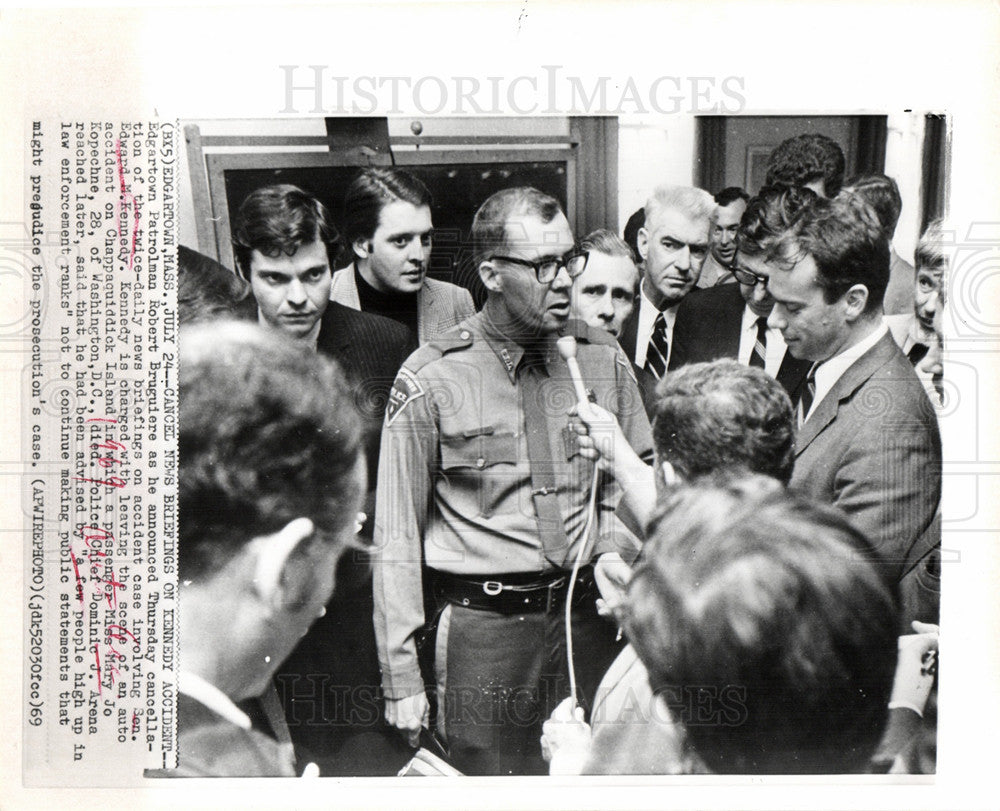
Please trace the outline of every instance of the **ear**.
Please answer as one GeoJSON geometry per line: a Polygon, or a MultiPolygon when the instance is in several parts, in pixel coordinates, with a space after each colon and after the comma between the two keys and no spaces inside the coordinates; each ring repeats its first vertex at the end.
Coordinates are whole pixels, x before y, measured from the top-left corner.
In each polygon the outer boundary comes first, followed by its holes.
{"type": "Polygon", "coordinates": [[[314,534],[315,529],[312,521],[304,516],[293,520],[275,534],[256,537],[252,543],[256,557],[254,572],[254,589],[264,605],[273,611],[283,606],[286,601],[284,575],[290,559],[296,550],[314,534]]]}
{"type": "Polygon", "coordinates": [[[647,260],[649,236],[649,233],[645,226],[639,229],[637,236],[637,246],[640,256],[643,261],[647,260]]]}
{"type": "Polygon", "coordinates": [[[502,275],[492,261],[487,260],[480,263],[478,270],[481,280],[488,291],[497,292],[502,289],[502,275]]]}
{"type": "Polygon", "coordinates": [[[866,286],[861,284],[855,284],[844,295],[845,318],[848,322],[852,322],[856,320],[862,315],[868,300],[869,292],[866,286]]]}
{"type": "Polygon", "coordinates": [[[359,237],[353,241],[352,248],[356,256],[361,259],[367,259],[371,252],[372,245],[370,239],[365,237],[359,237]]]}

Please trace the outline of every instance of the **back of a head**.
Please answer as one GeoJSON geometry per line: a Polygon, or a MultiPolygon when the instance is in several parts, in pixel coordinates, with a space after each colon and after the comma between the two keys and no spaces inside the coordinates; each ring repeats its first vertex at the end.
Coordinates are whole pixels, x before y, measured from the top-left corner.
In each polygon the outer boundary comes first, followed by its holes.
{"type": "Polygon", "coordinates": [[[871,207],[879,221],[887,239],[891,240],[895,232],[902,207],[902,201],[898,186],[895,180],[883,174],[870,174],[852,178],[841,191],[840,195],[855,194],[871,207]]]}
{"type": "Polygon", "coordinates": [[[432,197],[427,187],[419,178],[404,170],[392,167],[369,167],[362,170],[354,179],[346,192],[344,205],[346,242],[349,246],[360,239],[371,239],[378,227],[382,208],[396,201],[408,203],[418,208],[432,206],[432,197]]]}
{"type": "Polygon", "coordinates": [[[774,259],[777,247],[782,237],[793,228],[803,212],[816,201],[817,195],[811,189],[795,186],[774,185],[763,187],[757,195],[749,200],[747,208],[743,215],[737,235],[737,249],[739,254],[761,258],[766,261],[774,259]]]}
{"type": "Polygon", "coordinates": [[[250,261],[253,250],[273,258],[283,255],[292,256],[303,246],[318,240],[326,245],[331,268],[338,251],[339,236],[328,210],[319,200],[300,188],[290,184],[280,184],[256,189],[241,204],[233,224],[233,244],[238,270],[245,279],[250,279],[250,261]]]}
{"type": "Polygon", "coordinates": [[[532,187],[514,187],[497,192],[484,201],[474,215],[471,231],[475,260],[477,265],[486,260],[494,253],[503,253],[508,247],[508,238],[516,239],[516,234],[508,234],[507,227],[508,221],[515,216],[528,216],[536,218],[545,224],[553,221],[562,211],[560,204],[555,198],[532,187]]]}
{"type": "Polygon", "coordinates": [[[717,471],[736,468],[771,476],[784,483],[790,481],[794,459],[794,419],[791,401],[781,385],[760,369],[726,359],[712,362],[686,365],[666,376],[657,387],[653,418],[654,443],[658,459],[669,462],[679,474],[688,480],[717,471]]]}
{"type": "Polygon", "coordinates": [[[634,212],[627,221],[623,231],[623,239],[630,247],[638,262],[639,257],[638,242],[638,236],[640,229],[645,225],[645,208],[643,207],[634,212]]]}
{"type": "Polygon", "coordinates": [[[765,185],[803,186],[822,181],[824,197],[833,197],[840,191],[846,165],[843,151],[835,141],[825,135],[815,133],[796,136],[785,140],[774,149],[769,157],[765,185]]]}
{"type": "Polygon", "coordinates": [[[865,771],[882,733],[895,670],[898,596],[873,565],[874,551],[840,512],[816,505],[787,492],[770,478],[751,477],[683,486],[667,494],[644,548],[644,558],[631,580],[626,601],[625,628],[649,674],[651,686],[685,728],[691,745],[710,769],[719,773],[844,773],[865,771]]]}
{"type": "Polygon", "coordinates": [[[250,294],[250,287],[248,283],[216,261],[181,244],[178,248],[177,293],[179,322],[183,324],[225,317],[234,317],[237,309],[250,294]]]}
{"type": "Polygon", "coordinates": [[[817,283],[823,288],[825,301],[831,303],[839,299],[854,285],[864,285],[869,292],[864,313],[870,317],[881,314],[885,291],[888,283],[890,259],[888,241],[872,208],[857,195],[843,195],[833,199],[820,199],[803,211],[795,227],[785,235],[777,249],[784,261],[794,264],[808,255],[815,261],[817,283]]]}
{"type": "Polygon", "coordinates": [[[750,196],[742,187],[732,186],[723,189],[714,196],[714,200],[717,206],[724,208],[740,200],[745,202],[749,202],[750,196]]]}
{"type": "Polygon", "coordinates": [[[313,522],[319,542],[339,541],[354,520],[359,490],[356,472],[360,451],[360,427],[349,389],[336,363],[277,334],[248,323],[215,322],[210,325],[186,327],[182,332],[179,374],[180,426],[178,449],[182,467],[179,479],[180,526],[179,563],[181,578],[187,581],[209,581],[254,538],[275,533],[297,518],[306,517],[313,522]]]}

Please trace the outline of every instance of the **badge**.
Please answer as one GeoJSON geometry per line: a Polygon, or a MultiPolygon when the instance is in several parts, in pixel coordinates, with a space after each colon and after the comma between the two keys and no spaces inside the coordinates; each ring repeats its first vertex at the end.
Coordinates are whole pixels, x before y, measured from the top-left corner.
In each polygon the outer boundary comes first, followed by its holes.
{"type": "Polygon", "coordinates": [[[389,394],[386,412],[386,425],[390,426],[398,415],[408,403],[425,394],[424,390],[415,376],[407,369],[401,368],[396,378],[389,394]]]}

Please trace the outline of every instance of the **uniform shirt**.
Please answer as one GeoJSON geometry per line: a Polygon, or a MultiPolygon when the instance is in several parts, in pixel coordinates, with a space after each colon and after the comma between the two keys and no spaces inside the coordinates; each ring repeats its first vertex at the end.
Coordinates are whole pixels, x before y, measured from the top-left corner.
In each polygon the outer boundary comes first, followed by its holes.
{"type": "MultiPolygon", "coordinates": [[[[423,690],[413,637],[423,623],[421,560],[434,569],[457,574],[491,575],[553,570],[543,553],[532,496],[532,484],[518,370],[525,350],[496,331],[483,311],[413,354],[403,366],[390,397],[381,446],[375,530],[375,628],[386,696],[402,698],[423,690]]],[[[594,463],[582,458],[567,428],[568,411],[576,399],[566,363],[557,355],[554,335],[545,341],[542,391],[559,503],[568,543],[561,566],[570,569],[583,538],[594,463]]],[[[568,328],[578,339],[577,357],[586,386],[593,390],[598,404],[616,414],[629,443],[644,459],[652,460],[652,434],[628,359],[609,335],[573,321],[568,328]]],[[[594,553],[616,550],[616,533],[622,528],[613,516],[621,492],[611,481],[600,481],[594,553]]]]}

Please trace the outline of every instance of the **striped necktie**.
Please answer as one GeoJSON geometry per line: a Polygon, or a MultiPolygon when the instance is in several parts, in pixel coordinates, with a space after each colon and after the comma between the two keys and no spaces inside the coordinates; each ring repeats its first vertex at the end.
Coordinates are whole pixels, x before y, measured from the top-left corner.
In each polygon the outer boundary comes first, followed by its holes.
{"type": "Polygon", "coordinates": [[[664,314],[661,310],[654,322],[652,334],[646,350],[646,358],[644,369],[651,373],[657,380],[661,379],[666,370],[669,347],[666,335],[666,323],[664,314]]]}
{"type": "Polygon", "coordinates": [[[755,343],[749,361],[749,366],[765,369],[766,347],[767,317],[762,316],[757,318],[756,323],[757,329],[755,343]]]}
{"type": "Polygon", "coordinates": [[[798,426],[801,427],[805,422],[814,401],[816,389],[815,373],[820,363],[814,363],[807,374],[805,387],[802,392],[798,406],[797,418],[798,426]]]}

